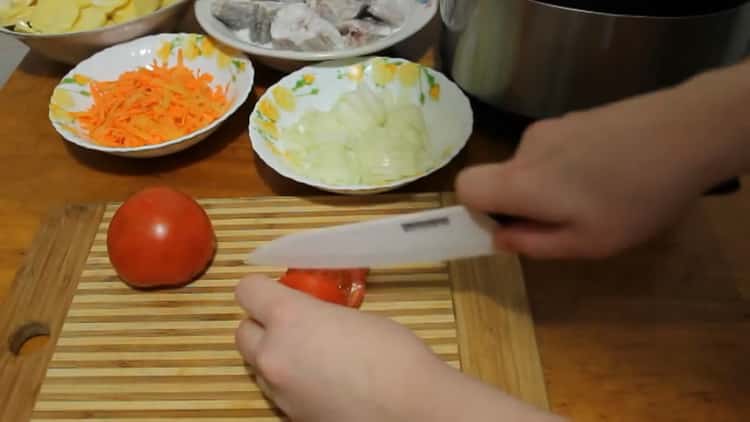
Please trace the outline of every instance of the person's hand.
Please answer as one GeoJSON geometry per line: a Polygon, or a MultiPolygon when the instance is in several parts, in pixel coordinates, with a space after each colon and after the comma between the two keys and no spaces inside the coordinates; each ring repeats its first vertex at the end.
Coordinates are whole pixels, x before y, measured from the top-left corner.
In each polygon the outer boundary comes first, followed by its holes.
{"type": "Polygon", "coordinates": [[[405,328],[389,320],[320,301],[264,277],[252,277],[241,282],[236,291],[237,300],[252,318],[242,322],[236,333],[237,345],[243,357],[257,373],[265,393],[294,421],[379,421],[398,420],[398,414],[411,412],[404,403],[411,401],[420,402],[436,375],[447,373],[447,367],[418,339],[405,328]]]}
{"type": "Polygon", "coordinates": [[[710,84],[701,80],[688,86],[638,97],[587,111],[572,113],[559,118],[543,120],[531,125],[525,132],[515,156],[507,162],[468,168],[460,174],[456,182],[456,190],[461,202],[474,209],[518,217],[520,221],[502,226],[496,233],[496,244],[499,249],[540,258],[602,257],[612,255],[648,239],[673,222],[708,188],[741,168],[732,153],[740,143],[726,118],[728,112],[710,84]]]}
{"type": "Polygon", "coordinates": [[[494,420],[506,415],[515,421],[548,420],[547,416],[465,376],[442,362],[409,330],[387,319],[341,306],[320,301],[265,277],[254,276],[244,279],[236,288],[236,298],[250,317],[241,323],[236,333],[237,346],[243,357],[253,369],[262,390],[294,422],[322,421],[333,422],[352,422],[494,420]]]}

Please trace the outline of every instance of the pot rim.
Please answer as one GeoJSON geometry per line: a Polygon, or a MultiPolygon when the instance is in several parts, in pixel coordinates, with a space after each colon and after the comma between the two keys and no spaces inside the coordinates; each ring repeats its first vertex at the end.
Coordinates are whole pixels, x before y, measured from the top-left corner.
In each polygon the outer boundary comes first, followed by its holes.
{"type": "Polygon", "coordinates": [[[669,20],[680,20],[697,19],[713,17],[724,14],[732,13],[739,9],[743,8],[750,7],[750,1],[746,1],[736,6],[708,13],[688,15],[674,15],[662,16],[634,14],[603,12],[555,4],[540,0],[525,0],[528,2],[542,7],[546,7],[568,12],[584,14],[602,17],[611,17],[627,19],[669,20]]]}

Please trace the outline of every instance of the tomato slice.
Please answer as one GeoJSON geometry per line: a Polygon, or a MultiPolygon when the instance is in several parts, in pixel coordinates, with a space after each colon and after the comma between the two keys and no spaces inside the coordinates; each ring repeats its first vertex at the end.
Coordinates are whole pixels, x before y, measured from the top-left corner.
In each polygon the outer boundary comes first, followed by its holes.
{"type": "Polygon", "coordinates": [[[354,308],[359,308],[364,300],[366,281],[370,269],[288,269],[279,281],[287,286],[304,292],[324,301],[354,308]]]}

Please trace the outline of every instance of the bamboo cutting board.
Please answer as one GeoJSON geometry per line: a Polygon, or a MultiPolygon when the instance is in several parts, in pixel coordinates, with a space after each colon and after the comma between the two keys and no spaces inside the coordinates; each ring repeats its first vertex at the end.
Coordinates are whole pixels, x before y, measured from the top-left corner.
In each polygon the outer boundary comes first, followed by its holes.
{"type": "MultiPolygon", "coordinates": [[[[284,268],[248,267],[242,263],[249,249],[278,236],[299,230],[435,208],[454,202],[448,193],[362,197],[265,197],[241,199],[208,199],[200,201],[213,221],[219,244],[215,261],[202,278],[179,290],[138,292],[121,283],[107,260],[106,228],[118,204],[71,206],[51,216],[41,229],[12,288],[9,301],[0,311],[0,333],[8,337],[9,348],[0,349],[0,421],[111,421],[144,422],[175,420],[195,422],[275,421],[281,417],[253,383],[233,343],[234,330],[243,314],[232,298],[237,280],[250,272],[278,276],[284,268]],[[42,350],[28,357],[13,353],[26,337],[49,332],[50,340],[42,350]]],[[[516,256],[497,257],[372,270],[362,311],[386,316],[410,328],[446,363],[478,377],[538,406],[547,407],[546,391],[520,267],[516,256]]]]}

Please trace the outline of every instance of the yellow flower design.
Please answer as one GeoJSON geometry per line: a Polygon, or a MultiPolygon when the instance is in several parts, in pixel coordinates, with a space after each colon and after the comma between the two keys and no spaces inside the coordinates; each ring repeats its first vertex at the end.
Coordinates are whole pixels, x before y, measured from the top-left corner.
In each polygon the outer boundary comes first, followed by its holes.
{"type": "Polygon", "coordinates": [[[64,109],[69,109],[73,107],[75,103],[73,98],[70,92],[62,88],[56,88],[53,93],[51,100],[51,104],[58,106],[64,109]]]}
{"type": "Polygon", "coordinates": [[[420,65],[413,63],[405,63],[399,67],[397,71],[399,81],[400,81],[403,86],[410,87],[415,86],[419,79],[420,71],[420,65]]]}
{"type": "Polygon", "coordinates": [[[171,42],[166,42],[165,41],[157,51],[157,57],[163,61],[161,62],[168,62],[172,50],[172,46],[171,42]]]}
{"type": "Polygon", "coordinates": [[[221,51],[217,51],[217,63],[220,69],[224,69],[228,67],[229,66],[231,62],[231,58],[227,55],[221,51]]]}
{"type": "Polygon", "coordinates": [[[81,74],[74,74],[73,78],[77,84],[82,85],[86,85],[90,83],[91,82],[91,78],[81,74]]]}
{"type": "Polygon", "coordinates": [[[388,63],[383,59],[375,59],[372,64],[372,69],[374,82],[379,85],[383,86],[388,84],[394,79],[397,66],[388,63]]]}
{"type": "Polygon", "coordinates": [[[217,63],[220,68],[223,69],[229,66],[232,61],[232,57],[237,55],[238,51],[232,48],[220,43],[213,44],[216,49],[217,59],[217,63]]]}
{"type": "Polygon", "coordinates": [[[278,121],[279,117],[279,112],[277,108],[269,101],[266,99],[264,99],[259,102],[258,106],[259,110],[263,115],[269,119],[274,122],[278,121]]]}
{"type": "Polygon", "coordinates": [[[296,106],[296,100],[291,90],[285,87],[281,86],[276,86],[271,92],[276,103],[284,110],[290,112],[295,110],[296,106]]]}
{"type": "Polygon", "coordinates": [[[201,55],[201,51],[196,43],[196,38],[193,36],[187,38],[185,43],[183,52],[185,59],[190,60],[194,60],[201,55]]]}
{"type": "Polygon", "coordinates": [[[364,65],[360,63],[361,64],[354,65],[350,67],[349,68],[347,72],[347,77],[351,80],[357,82],[361,81],[363,79],[364,75],[364,65]]]}
{"type": "Polygon", "coordinates": [[[61,127],[71,133],[81,138],[86,138],[77,128],[68,124],[62,124],[61,127]]]}
{"type": "Polygon", "coordinates": [[[255,119],[256,123],[263,132],[270,136],[274,138],[279,138],[279,132],[278,128],[274,122],[267,121],[260,119],[255,119]]]}
{"type": "Polygon", "coordinates": [[[200,43],[200,49],[203,57],[210,57],[216,52],[216,47],[213,41],[208,37],[204,36],[200,43]]]}
{"type": "Polygon", "coordinates": [[[62,122],[69,122],[67,123],[73,122],[74,119],[70,113],[59,106],[55,104],[50,104],[50,114],[54,120],[62,122]]]}
{"type": "Polygon", "coordinates": [[[267,143],[271,150],[274,155],[280,156],[284,158],[288,158],[288,154],[285,153],[278,149],[272,142],[269,142],[267,143]]]}
{"type": "Polygon", "coordinates": [[[307,85],[312,85],[315,81],[315,76],[312,74],[305,74],[304,76],[303,74],[303,79],[307,85]]]}
{"type": "Polygon", "coordinates": [[[435,84],[430,88],[429,93],[430,97],[434,100],[436,100],[436,101],[440,99],[441,89],[439,84],[435,84]]]}

